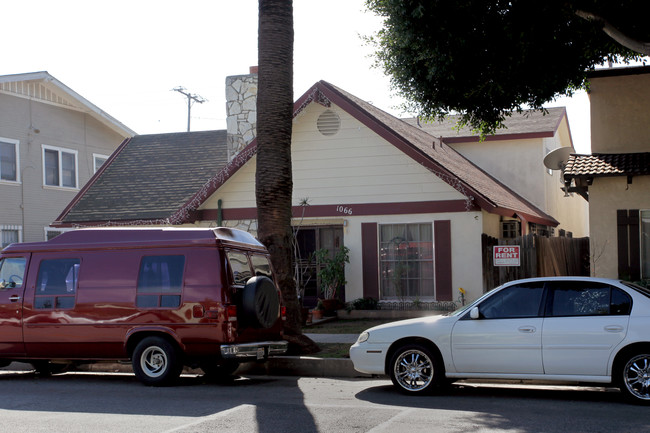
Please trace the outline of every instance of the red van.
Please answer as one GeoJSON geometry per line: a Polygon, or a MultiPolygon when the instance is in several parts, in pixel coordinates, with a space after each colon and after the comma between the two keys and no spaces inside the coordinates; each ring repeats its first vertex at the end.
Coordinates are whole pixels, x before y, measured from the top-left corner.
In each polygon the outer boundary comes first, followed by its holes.
{"type": "Polygon", "coordinates": [[[0,366],[15,360],[31,362],[38,371],[50,371],[67,364],[130,359],[136,376],[147,385],[168,385],[177,378],[185,365],[203,369],[208,375],[231,375],[241,362],[259,360],[286,352],[287,342],[282,340],[283,305],[267,250],[251,234],[234,229],[166,228],[109,229],[83,229],[64,233],[47,242],[12,244],[0,252],[0,366]]]}

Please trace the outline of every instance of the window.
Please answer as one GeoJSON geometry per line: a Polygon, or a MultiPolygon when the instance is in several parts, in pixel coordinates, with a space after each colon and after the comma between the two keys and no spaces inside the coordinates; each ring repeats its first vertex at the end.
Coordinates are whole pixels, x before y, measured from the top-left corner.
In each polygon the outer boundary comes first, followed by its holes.
{"type": "Polygon", "coordinates": [[[630,313],[631,307],[631,299],[626,293],[619,289],[603,284],[597,283],[571,282],[557,283],[550,295],[551,297],[550,316],[560,317],[567,316],[621,315],[626,315],[630,313]]]}
{"type": "Polygon", "coordinates": [[[423,223],[421,224],[392,224],[379,226],[380,258],[380,278],[381,299],[428,298],[435,298],[433,255],[433,232],[431,223],[423,223]]]}
{"type": "Polygon", "coordinates": [[[490,319],[517,318],[537,317],[540,312],[540,305],[543,293],[543,283],[530,283],[513,286],[502,290],[490,297],[480,304],[479,309],[481,318],[490,319]]]}
{"type": "Polygon", "coordinates": [[[63,233],[67,231],[74,230],[72,229],[56,229],[48,227],[44,227],[45,235],[45,240],[48,241],[63,233]]]}
{"type": "Polygon", "coordinates": [[[640,239],[641,247],[641,278],[643,279],[650,280],[650,210],[642,210],[640,213],[640,222],[641,226],[640,229],[641,241],[640,239]]]}
{"type": "Polygon", "coordinates": [[[13,243],[21,242],[21,237],[22,231],[21,226],[7,225],[0,225],[0,248],[3,248],[13,243]]]}
{"type": "Polygon", "coordinates": [[[174,308],[180,306],[181,294],[183,283],[185,261],[185,257],[181,255],[175,255],[171,256],[144,256],[141,262],[138,280],[136,303],[137,307],[150,308],[174,308]]]}
{"type": "Polygon", "coordinates": [[[18,180],[18,147],[19,141],[5,138],[0,138],[0,181],[17,182],[18,180]]]}
{"type": "Polygon", "coordinates": [[[506,221],[501,221],[501,237],[505,239],[513,239],[519,237],[521,233],[520,222],[516,220],[510,220],[506,221]]]}
{"type": "Polygon", "coordinates": [[[530,223],[529,228],[530,226],[530,232],[531,234],[535,234],[541,236],[550,237],[554,236],[555,230],[555,228],[553,227],[542,225],[540,224],[530,223]]]}
{"type": "Polygon", "coordinates": [[[43,145],[43,165],[44,185],[49,186],[72,188],[77,188],[78,183],[77,174],[77,152],[73,150],[59,148],[43,145]]]}
{"type": "Polygon", "coordinates": [[[0,283],[2,283],[4,288],[11,288],[22,287],[25,272],[26,260],[24,257],[16,257],[14,258],[5,258],[0,261],[0,283]]]}
{"type": "Polygon", "coordinates": [[[107,160],[109,156],[97,154],[93,154],[93,173],[96,173],[100,168],[107,160]]]}
{"type": "Polygon", "coordinates": [[[245,285],[248,280],[252,277],[252,273],[249,264],[247,256],[244,253],[232,251],[228,251],[227,254],[229,264],[232,272],[233,280],[233,285],[245,285]]]}
{"type": "Polygon", "coordinates": [[[271,265],[268,258],[264,256],[256,255],[251,255],[251,262],[256,276],[265,276],[272,279],[271,265]]]}
{"type": "Polygon", "coordinates": [[[34,307],[38,309],[65,308],[73,308],[75,304],[75,298],[78,285],[78,279],[80,264],[80,259],[72,258],[67,258],[63,259],[55,259],[43,260],[40,264],[37,279],[34,307]]]}

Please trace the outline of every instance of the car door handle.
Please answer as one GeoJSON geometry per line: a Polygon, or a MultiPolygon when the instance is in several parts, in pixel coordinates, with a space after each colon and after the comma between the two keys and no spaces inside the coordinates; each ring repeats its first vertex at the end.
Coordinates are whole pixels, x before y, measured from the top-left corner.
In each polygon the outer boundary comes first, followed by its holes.
{"type": "Polygon", "coordinates": [[[536,332],[536,328],[533,326],[522,326],[518,328],[519,332],[526,333],[534,333],[536,332]]]}
{"type": "Polygon", "coordinates": [[[605,326],[604,329],[605,331],[614,333],[617,332],[622,332],[624,329],[624,327],[619,325],[607,325],[609,326],[605,326]]]}
{"type": "Polygon", "coordinates": [[[17,295],[14,295],[10,296],[9,300],[12,302],[18,302],[21,298],[21,297],[17,295]]]}

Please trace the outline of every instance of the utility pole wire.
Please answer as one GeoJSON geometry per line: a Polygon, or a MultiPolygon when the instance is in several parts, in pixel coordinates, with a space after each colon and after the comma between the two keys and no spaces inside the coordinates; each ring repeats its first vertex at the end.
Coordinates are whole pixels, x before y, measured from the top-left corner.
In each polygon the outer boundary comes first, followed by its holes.
{"type": "Polygon", "coordinates": [[[187,132],[190,132],[190,117],[191,107],[194,102],[202,103],[208,100],[196,94],[192,94],[188,92],[183,86],[178,86],[172,90],[180,93],[187,97],[188,105],[187,132]]]}

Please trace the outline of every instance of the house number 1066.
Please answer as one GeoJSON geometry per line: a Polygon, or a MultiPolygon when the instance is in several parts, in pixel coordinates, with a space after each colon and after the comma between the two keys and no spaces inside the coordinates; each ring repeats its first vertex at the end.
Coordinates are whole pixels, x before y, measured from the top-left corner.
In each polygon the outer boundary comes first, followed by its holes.
{"type": "Polygon", "coordinates": [[[336,211],[347,215],[352,215],[352,208],[347,207],[340,205],[338,206],[336,206],[336,211]]]}

